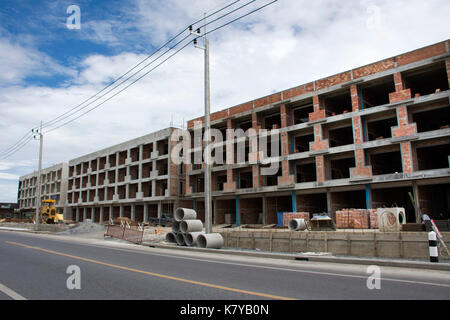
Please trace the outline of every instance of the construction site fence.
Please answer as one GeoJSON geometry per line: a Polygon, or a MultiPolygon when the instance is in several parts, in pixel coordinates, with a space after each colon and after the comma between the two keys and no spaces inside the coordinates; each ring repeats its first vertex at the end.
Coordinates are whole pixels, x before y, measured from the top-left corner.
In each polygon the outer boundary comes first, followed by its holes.
{"type": "Polygon", "coordinates": [[[142,244],[144,232],[144,227],[140,225],[134,226],[135,225],[123,224],[118,225],[114,224],[109,224],[106,231],[105,236],[107,236],[118,239],[130,242],[137,244],[142,244]]]}

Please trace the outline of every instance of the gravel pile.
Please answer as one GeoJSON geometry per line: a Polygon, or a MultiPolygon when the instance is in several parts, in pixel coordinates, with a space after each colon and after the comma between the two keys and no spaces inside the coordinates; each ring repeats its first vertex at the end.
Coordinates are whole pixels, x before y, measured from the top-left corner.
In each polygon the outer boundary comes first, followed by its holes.
{"type": "Polygon", "coordinates": [[[94,223],[90,221],[86,221],[79,223],[74,227],[68,230],[61,232],[58,233],[58,235],[70,235],[74,236],[79,235],[92,235],[90,234],[103,235],[106,231],[106,227],[102,225],[94,223]]]}

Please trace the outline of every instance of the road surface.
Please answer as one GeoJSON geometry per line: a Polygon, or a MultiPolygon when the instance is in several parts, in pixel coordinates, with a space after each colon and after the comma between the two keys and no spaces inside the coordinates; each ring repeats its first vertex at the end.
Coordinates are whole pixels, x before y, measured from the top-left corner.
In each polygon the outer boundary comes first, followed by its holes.
{"type": "Polygon", "coordinates": [[[366,266],[269,259],[145,247],[106,240],[91,240],[70,238],[51,235],[41,235],[7,231],[0,231],[0,300],[17,299],[37,300],[69,299],[172,300],[274,300],[297,299],[301,300],[356,299],[450,299],[450,272],[382,267],[379,283],[372,270],[369,274],[366,266]],[[367,285],[369,276],[372,276],[370,283],[379,285],[371,291],[367,285]],[[69,266],[74,266],[80,271],[67,273],[69,266]]]}

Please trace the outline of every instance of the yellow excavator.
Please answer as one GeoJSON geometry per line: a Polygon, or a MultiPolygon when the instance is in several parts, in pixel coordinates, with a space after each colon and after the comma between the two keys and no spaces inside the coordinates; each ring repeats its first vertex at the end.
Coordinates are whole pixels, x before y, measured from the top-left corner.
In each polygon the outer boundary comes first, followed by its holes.
{"type": "Polygon", "coordinates": [[[46,199],[48,200],[43,200],[41,205],[39,209],[39,218],[41,223],[48,224],[54,224],[63,223],[63,215],[57,213],[57,209],[55,206],[55,200],[51,199],[46,199]]]}

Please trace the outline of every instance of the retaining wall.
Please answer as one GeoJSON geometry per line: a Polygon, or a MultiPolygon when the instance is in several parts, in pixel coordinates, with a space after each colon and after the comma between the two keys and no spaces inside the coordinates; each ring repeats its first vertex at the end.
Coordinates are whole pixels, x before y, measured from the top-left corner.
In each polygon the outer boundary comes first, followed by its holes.
{"type": "MultiPolygon", "coordinates": [[[[251,249],[253,250],[257,249],[270,252],[285,252],[290,253],[299,252],[328,252],[336,256],[376,257],[389,258],[416,259],[429,259],[428,236],[427,232],[411,232],[389,233],[371,232],[367,233],[361,232],[302,232],[270,231],[222,231],[221,233],[224,239],[224,247],[231,248],[251,249]]],[[[447,245],[450,246],[450,232],[444,232],[443,235],[447,245]]],[[[443,249],[439,253],[442,259],[449,259],[449,257],[443,249]]]]}

